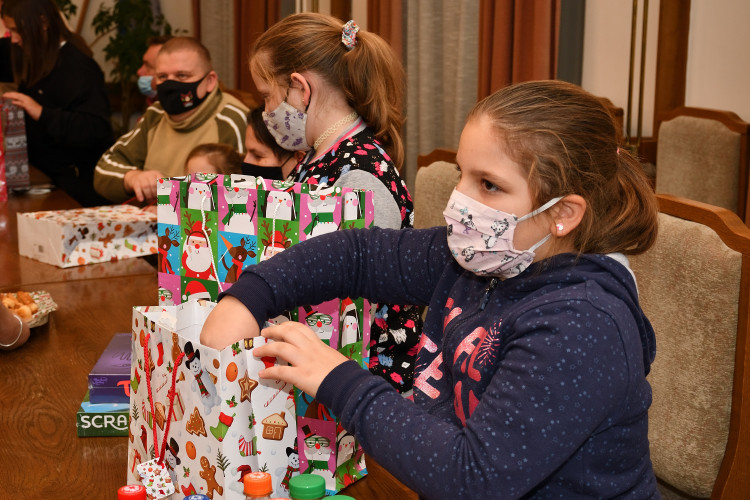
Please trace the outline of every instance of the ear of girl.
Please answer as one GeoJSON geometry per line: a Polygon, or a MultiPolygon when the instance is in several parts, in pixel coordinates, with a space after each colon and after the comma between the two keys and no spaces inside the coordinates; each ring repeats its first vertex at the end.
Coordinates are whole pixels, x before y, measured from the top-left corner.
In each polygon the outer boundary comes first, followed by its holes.
{"type": "Polygon", "coordinates": [[[565,237],[573,231],[580,223],[585,213],[587,204],[583,197],[575,194],[564,196],[550,211],[552,219],[550,233],[559,238],[565,237]]]}

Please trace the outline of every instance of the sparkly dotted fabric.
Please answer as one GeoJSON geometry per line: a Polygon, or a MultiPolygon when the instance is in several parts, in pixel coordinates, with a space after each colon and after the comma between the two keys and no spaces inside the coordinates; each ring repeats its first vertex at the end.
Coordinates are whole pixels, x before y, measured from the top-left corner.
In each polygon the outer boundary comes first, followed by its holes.
{"type": "Polygon", "coordinates": [[[447,250],[445,227],[422,230],[352,230],[325,235],[296,246],[245,273],[228,293],[239,294],[254,314],[288,308],[291,303],[309,303],[341,294],[429,306],[418,354],[413,403],[399,395],[382,379],[371,376],[352,362],[340,365],[327,376],[316,395],[362,443],[368,453],[406,484],[427,498],[659,498],[650,460],[647,433],[651,389],[645,377],[655,353],[653,330],[638,306],[636,288],[628,269],[607,256],[564,254],[533,265],[517,277],[500,282],[491,292],[485,309],[479,309],[489,281],[462,271],[447,250]],[[263,291],[250,297],[248,291],[263,291]]]}

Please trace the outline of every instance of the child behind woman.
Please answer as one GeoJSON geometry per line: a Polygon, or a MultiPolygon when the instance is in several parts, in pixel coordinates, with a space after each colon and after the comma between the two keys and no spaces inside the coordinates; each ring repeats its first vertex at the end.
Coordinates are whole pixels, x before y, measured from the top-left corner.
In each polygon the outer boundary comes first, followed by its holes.
{"type": "Polygon", "coordinates": [[[259,176],[271,180],[284,180],[292,171],[296,164],[298,155],[279,146],[268,130],[263,120],[263,105],[251,110],[247,116],[247,126],[245,140],[246,154],[242,166],[242,173],[246,175],[259,176]]]}
{"type": "Polygon", "coordinates": [[[456,155],[461,178],[443,214],[449,227],[398,231],[377,229],[344,231],[306,241],[246,271],[210,314],[201,336],[204,344],[221,347],[258,333],[258,324],[291,306],[350,296],[429,306],[417,357],[413,403],[402,398],[385,383],[321,342],[305,324],[289,322],[263,330],[262,336],[276,341],[256,349],[256,356],[276,356],[289,363],[260,371],[260,377],[289,381],[332,410],[372,458],[425,498],[659,498],[649,453],[648,423],[651,389],[646,377],[655,354],[654,332],[639,305],[635,282],[624,255],[643,253],[653,244],[658,226],[655,198],[638,161],[619,147],[614,121],[598,99],[576,86],[558,81],[541,81],[506,87],[478,103],[469,115],[456,155]],[[305,268],[304,274],[286,271],[305,268]]]}
{"type": "Polygon", "coordinates": [[[187,174],[202,173],[212,173],[228,175],[233,174],[241,174],[242,158],[241,154],[228,144],[212,143],[207,143],[196,146],[192,149],[188,155],[185,166],[187,174]]]}

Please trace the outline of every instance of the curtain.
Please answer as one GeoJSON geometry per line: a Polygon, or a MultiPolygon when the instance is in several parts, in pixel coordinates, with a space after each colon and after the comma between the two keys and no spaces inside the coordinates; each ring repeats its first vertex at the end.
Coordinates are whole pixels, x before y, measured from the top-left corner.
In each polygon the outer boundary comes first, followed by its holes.
{"type": "Polygon", "coordinates": [[[413,0],[405,3],[405,65],[407,76],[406,123],[405,129],[406,159],[403,173],[409,188],[413,190],[416,168],[416,157],[439,147],[456,148],[466,115],[477,100],[477,89],[479,4],[474,0],[413,0]]]}
{"type": "Polygon", "coordinates": [[[235,59],[236,64],[235,71],[236,75],[235,82],[236,88],[243,91],[251,92],[256,102],[263,102],[252,81],[249,70],[249,53],[256,39],[272,25],[280,20],[280,0],[256,0],[250,1],[234,0],[234,18],[225,26],[231,26],[234,22],[234,49],[237,55],[235,59]]]}
{"type": "Polygon", "coordinates": [[[404,57],[403,52],[403,9],[402,0],[369,0],[367,3],[367,30],[377,34],[389,43],[402,62],[404,57]]]}
{"type": "Polygon", "coordinates": [[[524,81],[543,79],[554,79],[556,75],[559,30],[560,0],[480,0],[478,98],[481,99],[504,86],[524,81]]]}
{"type": "Polygon", "coordinates": [[[234,22],[232,4],[233,0],[200,0],[198,7],[194,6],[193,12],[199,16],[196,25],[196,36],[210,52],[213,67],[223,85],[229,87],[233,87],[236,79],[236,72],[233,34],[231,29],[226,29],[227,26],[233,26],[234,22]]]}

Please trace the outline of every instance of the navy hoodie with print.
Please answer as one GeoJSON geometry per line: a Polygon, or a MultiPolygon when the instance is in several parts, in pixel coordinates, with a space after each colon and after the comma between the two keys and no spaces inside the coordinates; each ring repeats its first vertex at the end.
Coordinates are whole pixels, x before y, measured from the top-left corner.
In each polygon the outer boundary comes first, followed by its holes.
{"type": "Polygon", "coordinates": [[[627,268],[609,256],[563,254],[538,262],[516,277],[502,281],[479,277],[460,268],[447,247],[445,227],[423,230],[349,230],[321,236],[291,248],[264,263],[248,268],[226,293],[240,299],[255,317],[264,319],[301,304],[319,303],[337,297],[364,297],[376,301],[429,305],[417,360],[413,402],[403,399],[384,381],[348,361],[334,369],[322,382],[316,397],[342,419],[343,425],[359,439],[367,453],[403,482],[426,498],[659,498],[649,454],[647,412],[651,402],[651,390],[646,378],[655,353],[654,332],[639,306],[635,281],[627,268]]]}

